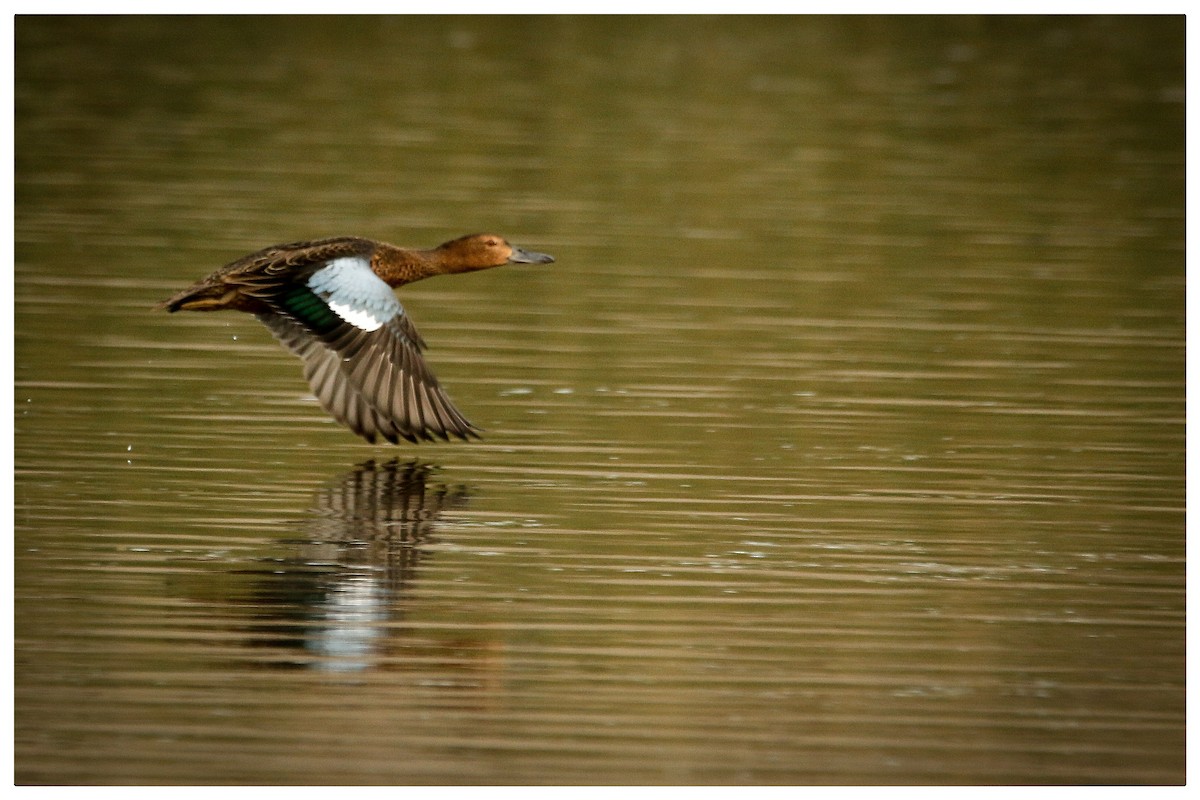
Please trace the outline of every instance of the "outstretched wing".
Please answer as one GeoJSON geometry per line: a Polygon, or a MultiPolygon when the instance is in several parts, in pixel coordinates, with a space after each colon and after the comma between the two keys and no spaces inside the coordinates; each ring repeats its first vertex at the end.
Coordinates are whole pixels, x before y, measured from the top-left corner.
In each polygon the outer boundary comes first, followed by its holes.
{"type": "Polygon", "coordinates": [[[367,254],[336,257],[318,266],[303,280],[292,280],[255,293],[270,309],[256,314],[274,335],[305,362],[305,375],[322,406],[340,422],[372,443],[379,436],[396,443],[401,437],[410,441],[475,437],[478,431],[455,407],[422,357],[423,341],[389,286],[373,273],[367,254]]]}

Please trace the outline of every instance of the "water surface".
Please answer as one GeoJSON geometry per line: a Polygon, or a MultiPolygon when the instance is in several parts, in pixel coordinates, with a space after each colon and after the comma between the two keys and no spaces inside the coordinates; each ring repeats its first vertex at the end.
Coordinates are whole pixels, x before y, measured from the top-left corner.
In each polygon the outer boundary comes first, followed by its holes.
{"type": "Polygon", "coordinates": [[[15,780],[20,783],[1181,783],[1184,779],[1184,34],[1182,18],[975,19],[785,18],[20,18],[16,21],[15,502],[15,780]],[[473,445],[369,446],[327,419],[307,392],[299,365],[250,316],[153,313],[153,303],[227,261],[270,243],[349,233],[424,247],[481,229],[558,257],[553,267],[509,268],[408,286],[400,296],[431,345],[429,358],[452,396],[487,436],[473,445]]]}

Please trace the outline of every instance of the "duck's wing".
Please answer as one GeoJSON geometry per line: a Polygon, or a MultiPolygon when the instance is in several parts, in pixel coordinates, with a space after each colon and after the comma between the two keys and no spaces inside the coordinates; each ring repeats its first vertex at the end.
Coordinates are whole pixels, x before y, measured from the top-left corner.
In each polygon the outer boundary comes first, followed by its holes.
{"type": "Polygon", "coordinates": [[[455,407],[422,357],[424,342],[389,286],[373,273],[368,256],[356,254],[334,258],[316,266],[304,279],[275,284],[269,291],[264,286],[257,295],[270,309],[257,315],[276,337],[305,362],[305,375],[321,404],[332,416],[372,443],[378,435],[395,443],[400,437],[412,441],[477,436],[477,430],[455,407]]]}

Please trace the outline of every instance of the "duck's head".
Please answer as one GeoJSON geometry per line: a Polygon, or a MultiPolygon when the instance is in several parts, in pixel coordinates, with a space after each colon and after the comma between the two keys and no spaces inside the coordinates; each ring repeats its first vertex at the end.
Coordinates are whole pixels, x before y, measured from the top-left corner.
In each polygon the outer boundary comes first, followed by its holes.
{"type": "Polygon", "coordinates": [[[465,272],[491,268],[513,263],[530,263],[535,264],[552,263],[555,259],[547,254],[524,250],[513,246],[500,236],[492,234],[473,234],[452,240],[441,245],[435,251],[443,265],[450,272],[465,272]]]}

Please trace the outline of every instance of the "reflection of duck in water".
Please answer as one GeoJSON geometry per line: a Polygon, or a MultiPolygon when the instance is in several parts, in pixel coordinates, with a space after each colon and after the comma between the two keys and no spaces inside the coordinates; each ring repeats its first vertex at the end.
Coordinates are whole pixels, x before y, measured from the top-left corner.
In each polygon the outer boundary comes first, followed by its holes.
{"type": "Polygon", "coordinates": [[[212,311],[230,309],[254,313],[282,343],[305,362],[305,376],[323,407],[337,420],[372,443],[380,436],[396,444],[401,437],[412,442],[455,436],[466,440],[478,431],[454,406],[423,359],[424,341],[391,289],[432,276],[481,270],[514,263],[551,263],[553,256],[518,249],[497,235],[477,234],[456,239],[429,250],[406,249],[354,236],[271,246],[229,264],[158,305],[169,311],[212,311]]]}
{"type": "Polygon", "coordinates": [[[318,491],[311,519],[305,526],[306,539],[302,543],[308,556],[328,553],[331,562],[346,567],[369,566],[376,570],[386,566],[387,585],[398,592],[411,577],[411,573],[424,555],[422,545],[430,541],[437,522],[446,510],[465,507],[468,495],[465,489],[429,484],[428,480],[437,468],[415,461],[393,459],[381,464],[371,460],[356,467],[336,482],[318,491]]]}
{"type": "Polygon", "coordinates": [[[313,522],[306,526],[310,542],[303,545],[303,556],[308,565],[325,564],[337,568],[320,582],[324,597],[314,597],[308,608],[312,623],[305,640],[306,648],[322,656],[324,668],[343,670],[366,667],[382,648],[387,631],[379,625],[390,620],[406,586],[414,579],[419,563],[429,552],[421,546],[430,542],[435,525],[445,509],[466,505],[466,490],[429,486],[427,481],[434,468],[420,463],[393,460],[380,465],[370,460],[351,471],[338,482],[318,492],[313,522]]]}
{"type": "Polygon", "coordinates": [[[418,462],[393,459],[383,463],[370,460],[357,466],[339,480],[318,491],[302,544],[309,555],[327,550],[334,555],[333,562],[345,566],[364,564],[377,568],[387,565],[388,584],[399,590],[422,556],[421,545],[429,542],[437,522],[445,510],[464,507],[467,501],[467,491],[461,487],[453,489],[445,485],[431,485],[427,482],[437,468],[418,462]]]}
{"type": "Polygon", "coordinates": [[[427,649],[442,661],[474,663],[480,644],[465,640],[417,642],[393,625],[403,615],[405,590],[411,585],[421,562],[427,557],[437,523],[445,511],[466,506],[467,490],[428,482],[436,468],[422,463],[393,460],[381,464],[371,461],[359,465],[336,482],[318,491],[310,518],[303,524],[304,538],[289,542],[300,549],[297,555],[270,564],[269,575],[260,574],[252,595],[256,631],[271,630],[273,635],[255,638],[256,646],[305,650],[304,665],[335,671],[359,670],[380,665],[379,661],[396,648],[396,640],[403,635],[405,651],[427,649]]]}

